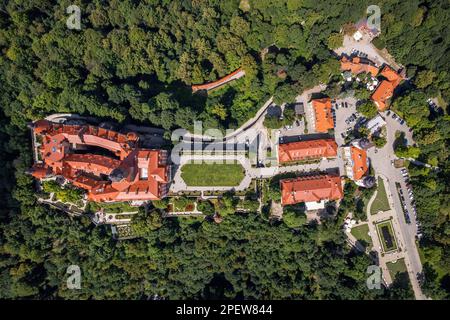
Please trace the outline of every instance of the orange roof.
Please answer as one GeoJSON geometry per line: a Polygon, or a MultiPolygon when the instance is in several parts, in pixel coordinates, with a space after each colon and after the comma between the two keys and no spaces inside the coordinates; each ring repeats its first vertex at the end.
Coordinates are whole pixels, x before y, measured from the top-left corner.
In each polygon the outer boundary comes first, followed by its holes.
{"type": "Polygon", "coordinates": [[[326,132],[330,129],[334,129],[334,123],[331,108],[332,110],[331,99],[329,98],[324,98],[320,99],[316,99],[312,100],[312,105],[314,110],[315,116],[315,128],[316,132],[326,132]]]}
{"type": "Polygon", "coordinates": [[[391,82],[384,80],[383,80],[372,95],[371,98],[375,103],[380,111],[384,111],[386,108],[386,102],[393,94],[395,88],[391,82]]]}
{"type": "Polygon", "coordinates": [[[353,146],[351,147],[350,148],[351,156],[353,164],[353,180],[357,181],[358,180],[362,179],[363,175],[364,177],[368,171],[368,161],[367,154],[366,150],[364,150],[353,146]]]}
{"type": "Polygon", "coordinates": [[[32,173],[36,178],[44,178],[47,174],[59,174],[75,185],[88,191],[88,200],[97,201],[157,200],[166,195],[170,172],[167,162],[167,150],[153,150],[141,149],[137,147],[138,136],[134,133],[123,134],[113,131],[89,125],[65,125],[44,120],[35,122],[34,132],[42,137],[42,144],[39,148],[44,164],[36,164],[32,173]],[[99,147],[111,151],[114,155],[108,156],[90,153],[91,147],[99,147]]]}
{"type": "Polygon", "coordinates": [[[199,90],[210,90],[217,87],[222,85],[232,80],[237,79],[244,75],[245,71],[240,68],[235,71],[213,82],[205,84],[197,85],[192,85],[191,87],[193,92],[195,92],[199,90]]]}
{"type": "Polygon", "coordinates": [[[282,205],[290,205],[302,202],[318,202],[322,200],[338,200],[343,198],[343,193],[341,180],[339,176],[322,175],[320,176],[313,176],[299,177],[292,179],[285,179],[280,181],[281,193],[281,201],[282,205]]]}
{"type": "Polygon", "coordinates": [[[349,71],[353,73],[353,74],[368,73],[375,77],[378,74],[379,70],[377,67],[369,63],[365,63],[361,62],[361,58],[359,57],[353,57],[350,61],[347,57],[343,56],[341,60],[341,70],[345,71],[349,71]]]}
{"type": "Polygon", "coordinates": [[[380,74],[388,80],[383,80],[372,95],[371,98],[375,103],[380,111],[384,111],[387,107],[385,102],[393,95],[395,88],[399,85],[403,78],[396,72],[391,68],[389,66],[385,66],[380,74]]]}
{"type": "Polygon", "coordinates": [[[66,140],[67,144],[88,145],[95,146],[107,149],[113,152],[122,159],[125,158],[132,149],[133,145],[137,142],[138,138],[135,133],[123,134],[110,130],[90,125],[65,125],[58,123],[53,123],[46,120],[40,120],[35,123],[34,130],[35,134],[44,134],[47,140],[43,147],[46,147],[45,153],[51,153],[45,157],[61,158],[61,154],[63,145],[62,142],[66,140]]]}
{"type": "Polygon", "coordinates": [[[83,171],[99,175],[100,174],[109,175],[113,169],[119,166],[121,162],[118,160],[105,156],[93,154],[68,154],[64,159],[65,164],[71,167],[72,170],[83,170],[83,171]]]}
{"type": "Polygon", "coordinates": [[[394,86],[396,86],[400,83],[403,78],[394,70],[390,67],[386,65],[382,70],[380,74],[384,77],[390,82],[392,82],[394,86]]]}
{"type": "Polygon", "coordinates": [[[281,144],[278,145],[278,155],[280,163],[293,161],[297,161],[307,159],[313,159],[325,157],[335,157],[337,154],[337,146],[336,142],[332,139],[316,139],[318,140],[303,141],[281,144]]]}
{"type": "Polygon", "coordinates": [[[50,171],[49,168],[42,165],[37,164],[32,168],[31,172],[31,175],[37,179],[41,179],[45,177],[50,173],[51,173],[51,169],[50,171]]]}

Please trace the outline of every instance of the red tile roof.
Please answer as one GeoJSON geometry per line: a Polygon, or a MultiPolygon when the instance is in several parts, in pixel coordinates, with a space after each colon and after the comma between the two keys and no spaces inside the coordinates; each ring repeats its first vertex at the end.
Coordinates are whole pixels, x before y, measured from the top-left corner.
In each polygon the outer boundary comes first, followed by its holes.
{"type": "Polygon", "coordinates": [[[389,66],[385,66],[380,74],[388,80],[383,80],[372,95],[371,98],[377,106],[379,111],[383,111],[387,109],[386,102],[392,96],[395,89],[400,83],[403,79],[401,75],[400,75],[391,68],[389,66]]]}
{"type": "Polygon", "coordinates": [[[281,205],[290,205],[302,202],[318,202],[322,200],[338,200],[343,198],[342,182],[339,176],[322,175],[320,176],[299,177],[292,179],[285,179],[280,181],[281,193],[281,205]]]}
{"type": "Polygon", "coordinates": [[[192,85],[191,87],[193,92],[195,92],[199,90],[210,90],[220,86],[232,80],[234,80],[239,78],[245,75],[245,71],[240,68],[235,71],[213,82],[199,85],[192,85]]]}
{"type": "Polygon", "coordinates": [[[362,62],[360,57],[354,57],[350,60],[346,57],[344,56],[341,60],[341,70],[345,71],[349,71],[354,74],[367,73],[369,73],[374,77],[378,74],[379,70],[376,66],[373,65],[368,62],[366,63],[362,62]]]}
{"type": "Polygon", "coordinates": [[[352,146],[350,149],[353,165],[353,179],[356,181],[361,179],[365,176],[368,171],[368,161],[367,154],[366,150],[365,150],[352,146]]]}
{"type": "Polygon", "coordinates": [[[316,99],[312,100],[312,105],[314,110],[315,116],[315,131],[325,133],[330,129],[334,129],[334,123],[332,115],[332,107],[330,98],[324,98],[320,99],[316,99]]]}
{"type": "Polygon", "coordinates": [[[165,196],[170,176],[170,168],[167,163],[167,150],[151,150],[137,148],[138,136],[134,133],[125,134],[89,125],[67,125],[41,120],[34,123],[34,133],[43,139],[39,151],[44,163],[35,165],[32,171],[32,175],[39,179],[43,178],[48,174],[58,174],[79,187],[87,190],[89,200],[98,201],[156,200],[165,196]],[[97,147],[110,151],[114,156],[109,156],[92,153],[90,147],[97,147]],[[121,171],[112,180],[113,171],[121,171]]]}
{"type": "Polygon", "coordinates": [[[316,159],[326,157],[335,157],[337,154],[337,149],[338,147],[336,143],[333,139],[316,139],[318,140],[301,141],[289,143],[281,144],[278,145],[278,157],[280,163],[305,160],[310,159],[316,159]]]}

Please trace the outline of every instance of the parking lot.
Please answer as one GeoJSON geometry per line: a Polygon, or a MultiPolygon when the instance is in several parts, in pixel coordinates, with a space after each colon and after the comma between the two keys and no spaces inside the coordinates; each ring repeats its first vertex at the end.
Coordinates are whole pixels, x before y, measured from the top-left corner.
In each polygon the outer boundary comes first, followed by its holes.
{"type": "Polygon", "coordinates": [[[396,184],[400,201],[404,211],[405,222],[408,224],[410,229],[420,238],[422,235],[420,226],[417,219],[417,212],[415,206],[415,202],[414,193],[411,185],[409,179],[410,179],[409,174],[406,168],[400,168],[399,170],[402,177],[396,184]]]}
{"type": "Polygon", "coordinates": [[[355,104],[357,99],[350,97],[343,99],[338,99],[332,103],[333,111],[335,118],[335,137],[336,143],[340,146],[345,145],[345,137],[352,129],[355,125],[356,119],[350,122],[348,119],[354,114],[356,113],[356,108],[355,104]]]}
{"type": "Polygon", "coordinates": [[[295,120],[293,124],[284,127],[279,130],[279,134],[284,137],[285,136],[287,137],[292,136],[296,136],[305,134],[305,123],[303,119],[299,119],[301,120],[295,120]]]}

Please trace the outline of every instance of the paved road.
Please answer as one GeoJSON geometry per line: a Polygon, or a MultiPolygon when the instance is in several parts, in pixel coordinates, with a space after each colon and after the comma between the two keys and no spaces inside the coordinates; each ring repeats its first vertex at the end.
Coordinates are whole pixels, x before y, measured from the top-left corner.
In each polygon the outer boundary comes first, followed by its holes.
{"type": "Polygon", "coordinates": [[[407,129],[406,124],[402,125],[390,117],[386,117],[387,127],[387,143],[383,148],[379,149],[372,148],[368,150],[368,155],[375,172],[379,174],[383,174],[387,181],[386,186],[391,207],[395,213],[395,217],[398,222],[394,226],[395,232],[399,234],[398,238],[403,243],[405,256],[405,260],[413,289],[415,294],[416,299],[426,299],[421,290],[416,277],[422,272],[422,267],[415,241],[416,229],[415,222],[415,218],[411,216],[412,224],[407,224],[405,220],[400,199],[396,191],[395,182],[400,182],[404,188],[403,178],[399,168],[395,168],[390,162],[396,158],[393,148],[393,144],[395,139],[395,131],[400,130],[404,131],[409,144],[413,144],[412,135],[407,129]]]}

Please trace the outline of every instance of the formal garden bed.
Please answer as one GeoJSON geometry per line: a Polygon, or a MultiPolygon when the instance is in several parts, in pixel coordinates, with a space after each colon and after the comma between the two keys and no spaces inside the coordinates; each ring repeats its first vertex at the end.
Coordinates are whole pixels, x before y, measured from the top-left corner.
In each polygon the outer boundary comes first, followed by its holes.
{"type": "Polygon", "coordinates": [[[392,222],[391,220],[387,220],[376,224],[377,233],[383,248],[383,252],[386,253],[397,250],[397,244],[393,229],[392,222]]]}

